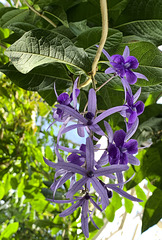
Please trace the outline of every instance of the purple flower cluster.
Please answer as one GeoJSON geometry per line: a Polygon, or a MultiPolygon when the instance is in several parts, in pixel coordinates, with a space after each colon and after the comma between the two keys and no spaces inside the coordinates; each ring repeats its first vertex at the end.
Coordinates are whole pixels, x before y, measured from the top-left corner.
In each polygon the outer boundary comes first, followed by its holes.
{"type": "Polygon", "coordinates": [[[94,210],[90,211],[89,205],[92,204],[94,208],[102,212],[108,205],[114,191],[130,200],[140,202],[140,200],[122,190],[124,184],[123,171],[128,170],[130,164],[139,165],[139,160],[133,155],[138,153],[138,144],[136,140],[131,138],[137,129],[139,121],[138,117],[144,110],[144,105],[142,101],[137,101],[141,92],[140,88],[133,96],[130,84],[135,84],[137,77],[147,79],[143,74],[135,73],[130,69],[136,69],[139,64],[136,58],[130,55],[129,48],[126,47],[122,56],[120,55],[114,55],[110,57],[108,53],[104,50],[103,51],[112,66],[105,70],[106,74],[115,73],[120,77],[124,87],[125,93],[125,101],[123,105],[114,107],[105,111],[98,115],[97,108],[97,104],[96,91],[92,87],[89,91],[87,109],[84,113],[80,113],[77,109],[77,98],[79,94],[79,89],[77,88],[78,78],[75,80],[72,93],[69,97],[68,93],[63,93],[58,96],[55,88],[58,104],[55,105],[53,116],[55,120],[63,123],[57,137],[57,143],[55,147],[55,152],[58,159],[57,163],[52,162],[44,157],[44,160],[47,165],[55,169],[55,176],[54,181],[50,188],[53,192],[53,199],[47,199],[55,203],[71,203],[72,205],[60,214],[60,217],[64,217],[73,213],[77,208],[81,207],[81,222],[82,230],[85,236],[89,237],[88,223],[89,219],[95,227],[98,228],[95,223],[92,217],[94,210]],[[81,144],[80,149],[72,149],[60,145],[60,137],[65,133],[77,128],[78,135],[83,138],[86,130],[87,133],[86,144],[81,144]],[[114,113],[119,113],[124,119],[126,125],[125,130],[118,130],[114,133],[108,122],[104,121],[105,129],[101,129],[98,123],[114,113]],[[67,200],[55,200],[55,192],[70,178],[70,187],[66,194],[67,200]],[[95,154],[98,150],[98,138],[95,136],[105,136],[107,139],[107,146],[100,158],[96,161],[95,154]],[[70,153],[65,161],[59,152],[61,150],[70,153]],[[77,120],[75,124],[67,125],[71,120],[77,120]],[[80,175],[79,180],[78,179],[77,175],[80,175]]]}

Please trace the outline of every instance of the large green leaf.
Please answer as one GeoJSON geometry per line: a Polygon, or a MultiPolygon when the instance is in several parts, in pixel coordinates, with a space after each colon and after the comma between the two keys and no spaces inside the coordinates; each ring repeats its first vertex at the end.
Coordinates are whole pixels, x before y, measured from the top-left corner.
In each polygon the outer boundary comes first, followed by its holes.
{"type": "Polygon", "coordinates": [[[148,41],[152,42],[157,46],[161,45],[162,43],[162,20],[138,20],[140,21],[135,21],[126,23],[117,27],[124,35],[134,35],[138,36],[144,40],[144,41],[148,41]]]}
{"type": "Polygon", "coordinates": [[[161,152],[162,146],[162,142],[157,143],[159,144],[155,144],[148,149],[146,150],[141,151],[137,156],[137,157],[140,161],[140,166],[136,167],[135,166],[136,171],[137,171],[135,176],[132,181],[128,182],[126,186],[127,186],[127,189],[129,189],[133,187],[147,177],[151,182],[153,184],[157,187],[161,189],[162,189],[162,177],[161,173],[162,165],[162,150],[161,152]]]}
{"type": "Polygon", "coordinates": [[[37,30],[30,31],[26,33],[16,42],[12,45],[6,50],[6,54],[11,60],[14,65],[19,71],[23,73],[27,73],[36,67],[46,63],[58,62],[71,65],[82,70],[84,72],[89,72],[91,69],[91,63],[83,49],[75,47],[71,41],[67,38],[60,34],[51,32],[51,31],[37,29],[37,30]]]}
{"type": "Polygon", "coordinates": [[[117,21],[116,22],[116,26],[119,25],[137,20],[141,20],[156,19],[162,19],[162,7],[161,0],[139,0],[133,1],[135,0],[129,0],[129,3],[119,16],[117,21]]]}
{"type": "Polygon", "coordinates": [[[2,28],[6,28],[11,24],[17,22],[30,22],[30,17],[28,16],[33,15],[28,9],[23,9],[5,8],[5,11],[2,7],[2,9],[0,9],[0,17],[1,15],[0,21],[0,25],[2,28]]]}
{"type": "Polygon", "coordinates": [[[153,194],[148,200],[146,203],[143,216],[142,223],[142,232],[146,231],[149,228],[158,222],[162,217],[162,191],[158,189],[156,189],[153,193],[153,194]]]}
{"type": "Polygon", "coordinates": [[[41,66],[35,68],[31,71],[29,73],[25,74],[20,73],[13,65],[9,64],[3,65],[5,66],[0,66],[0,71],[4,73],[13,82],[20,87],[26,90],[34,91],[38,91],[38,92],[41,96],[49,105],[53,105],[56,100],[56,97],[54,91],[54,83],[55,81],[57,92],[62,92],[62,91],[70,87],[72,83],[70,76],[69,76],[65,67],[63,64],[55,63],[51,63],[47,65],[45,64],[41,66]]]}
{"type": "Polygon", "coordinates": [[[0,66],[0,71],[4,73],[8,77],[17,85],[22,88],[27,90],[34,91],[53,90],[54,85],[53,85],[55,81],[56,83],[56,88],[59,90],[63,90],[67,88],[72,84],[71,79],[67,72],[66,67],[62,64],[55,63],[51,63],[47,65],[44,65],[37,67],[28,73],[27,74],[23,74],[18,71],[17,70],[13,65],[9,64],[3,65],[5,66],[0,66]]]}

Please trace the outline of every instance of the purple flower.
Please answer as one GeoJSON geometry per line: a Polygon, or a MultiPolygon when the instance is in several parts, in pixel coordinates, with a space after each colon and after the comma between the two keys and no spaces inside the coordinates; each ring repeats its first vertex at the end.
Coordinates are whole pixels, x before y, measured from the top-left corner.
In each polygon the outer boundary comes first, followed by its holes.
{"type": "Polygon", "coordinates": [[[89,236],[88,219],[90,218],[91,221],[94,226],[98,229],[99,229],[97,225],[95,223],[91,216],[93,212],[90,210],[89,209],[89,201],[93,204],[95,208],[96,208],[100,211],[102,211],[102,210],[99,206],[93,199],[93,198],[95,198],[87,193],[82,197],[76,197],[75,199],[67,200],[58,200],[46,199],[48,200],[55,203],[73,203],[72,206],[63,211],[59,216],[61,217],[65,217],[71,214],[79,207],[83,208],[82,209],[81,214],[81,224],[82,230],[85,236],[88,238],[89,236]],[[73,202],[77,201],[76,202],[76,203],[73,202]]]}
{"type": "Polygon", "coordinates": [[[80,148],[80,152],[79,153],[75,152],[71,153],[67,158],[67,161],[78,165],[81,166],[85,163],[85,156],[86,158],[85,154],[86,150],[86,146],[85,144],[81,144],[80,148]]]}
{"type": "MultiPolygon", "coordinates": [[[[70,96],[66,93],[62,93],[58,96],[57,92],[56,91],[55,84],[54,87],[55,93],[57,97],[57,102],[61,105],[69,106],[70,107],[76,110],[77,104],[77,98],[80,92],[79,88],[78,90],[77,88],[77,84],[79,77],[75,80],[73,88],[73,92],[70,96]],[[71,102],[73,101],[73,106],[71,106],[71,102]]],[[[59,108],[59,104],[57,107],[58,108],[53,108],[53,118],[57,121],[64,122],[69,116],[65,111],[59,108]]]]}
{"type": "Polygon", "coordinates": [[[138,152],[138,144],[137,140],[131,139],[128,141],[129,138],[134,134],[136,127],[135,127],[132,129],[127,133],[126,133],[122,130],[117,130],[113,135],[113,132],[109,124],[105,121],[104,123],[108,134],[109,143],[108,148],[109,157],[109,161],[111,165],[116,164],[127,164],[128,162],[134,165],[138,165],[140,164],[139,160],[135,157],[132,155],[135,154],[138,152]]]}
{"type": "Polygon", "coordinates": [[[136,93],[135,95],[130,94],[127,90],[126,95],[126,102],[125,106],[129,106],[127,107],[129,108],[121,112],[121,115],[124,117],[128,118],[128,123],[129,127],[128,130],[136,120],[139,115],[143,113],[144,109],[144,103],[141,101],[137,101],[137,100],[139,97],[141,92],[141,88],[139,88],[139,89],[136,93]]]}
{"type": "MultiPolygon", "coordinates": [[[[105,134],[102,130],[97,123],[99,122],[110,115],[114,113],[119,112],[128,108],[127,106],[120,106],[114,107],[105,111],[99,115],[100,116],[95,117],[96,113],[96,106],[97,102],[96,97],[96,93],[94,89],[90,89],[89,91],[88,100],[88,111],[85,115],[85,117],[84,118],[81,114],[70,107],[65,105],[56,105],[56,107],[58,107],[62,110],[66,112],[69,116],[71,116],[79,121],[79,124],[77,124],[71,125],[65,128],[63,129],[65,130],[60,131],[59,136],[64,133],[76,128],[79,129],[85,127],[88,133],[90,133],[90,129],[93,132],[97,133],[99,135],[105,135],[105,134]]],[[[84,134],[80,134],[81,138],[83,135],[84,134]]]]}
{"type": "Polygon", "coordinates": [[[77,173],[83,176],[80,180],[75,183],[69,190],[66,195],[66,197],[72,199],[74,194],[83,188],[83,185],[87,184],[87,188],[92,182],[92,185],[101,198],[101,203],[104,210],[109,203],[109,201],[108,197],[105,198],[106,194],[107,194],[106,190],[99,181],[98,178],[100,176],[107,176],[107,174],[111,174],[121,172],[126,170],[129,168],[125,165],[115,165],[104,167],[97,169],[95,169],[94,164],[95,166],[94,155],[94,149],[92,141],[89,137],[86,140],[86,169],[73,163],[60,161],[58,163],[54,163],[45,158],[44,159],[45,163],[51,167],[56,168],[57,172],[59,168],[60,171],[66,171],[65,175],[59,179],[57,183],[54,182],[54,187],[53,191],[56,191],[58,187],[59,187],[68,179],[75,173],[77,173]]]}
{"type": "Polygon", "coordinates": [[[132,69],[137,69],[139,65],[138,61],[134,56],[130,56],[130,51],[128,46],[126,46],[124,50],[123,55],[120,55],[118,54],[110,56],[103,48],[103,52],[104,54],[108,59],[112,67],[107,68],[105,71],[106,74],[115,73],[121,78],[126,78],[127,82],[130,84],[135,84],[137,80],[137,78],[141,78],[147,80],[148,80],[144,75],[136,72],[133,72],[132,69]]]}

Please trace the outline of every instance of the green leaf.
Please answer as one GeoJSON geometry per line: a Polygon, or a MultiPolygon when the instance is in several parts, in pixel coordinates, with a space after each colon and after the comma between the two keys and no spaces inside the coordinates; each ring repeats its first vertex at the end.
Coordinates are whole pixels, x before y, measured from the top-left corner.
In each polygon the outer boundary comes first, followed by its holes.
{"type": "Polygon", "coordinates": [[[56,89],[59,90],[64,90],[68,88],[71,84],[71,79],[67,72],[66,67],[62,64],[55,63],[51,63],[49,64],[40,66],[34,69],[30,72],[26,74],[23,74],[18,71],[13,65],[9,64],[3,65],[5,66],[0,66],[0,71],[4,73],[9,78],[17,85],[22,88],[26,90],[35,91],[41,91],[52,90],[54,95],[54,81],[56,84],[56,89]]]}
{"type": "Polygon", "coordinates": [[[126,35],[134,35],[138,36],[145,41],[149,41],[153,43],[157,46],[161,45],[162,41],[162,20],[141,20],[139,21],[129,22],[119,26],[116,28],[118,29],[126,35]]]}
{"type": "Polygon", "coordinates": [[[147,200],[146,194],[144,192],[141,187],[138,186],[140,185],[136,185],[135,188],[137,196],[137,198],[141,199],[142,201],[143,199],[143,202],[139,202],[140,205],[144,207],[147,200]]]}
{"type": "Polygon", "coordinates": [[[69,27],[72,32],[73,32],[75,36],[78,36],[90,28],[87,26],[87,20],[82,20],[84,21],[74,22],[69,23],[69,27]]]}
{"type": "Polygon", "coordinates": [[[16,42],[7,49],[5,53],[9,56],[11,60],[14,65],[19,71],[23,73],[27,73],[36,67],[46,63],[58,62],[71,65],[82,70],[84,72],[89,72],[91,69],[91,63],[88,58],[87,54],[85,53],[83,49],[75,47],[71,41],[67,38],[62,35],[57,33],[53,33],[50,31],[37,29],[37,30],[30,31],[26,33],[16,42]]]}
{"type": "Polygon", "coordinates": [[[5,190],[3,185],[0,181],[0,200],[4,197],[5,193],[5,190]]]}
{"type": "Polygon", "coordinates": [[[1,18],[0,21],[0,25],[2,28],[6,28],[11,24],[17,22],[28,22],[28,18],[30,11],[27,9],[22,9],[6,8],[6,11],[5,11],[2,9],[0,9],[0,14],[1,18]]]}
{"type": "MultiPolygon", "coordinates": [[[[92,28],[89,28],[91,29],[87,30],[78,36],[75,44],[80,47],[82,47],[86,49],[86,51],[93,60],[95,56],[97,51],[97,47],[94,45],[99,44],[99,43],[101,35],[101,31],[102,31],[101,27],[96,27],[92,28]]],[[[117,30],[111,29],[109,29],[108,36],[104,46],[104,47],[109,53],[109,50],[115,47],[121,43],[122,41],[122,33],[117,30]]],[[[104,56],[103,54],[104,59],[106,59],[104,56]]]]}
{"type": "Polygon", "coordinates": [[[59,6],[53,4],[49,5],[47,7],[47,5],[43,8],[43,12],[47,13],[44,15],[49,15],[60,21],[65,27],[68,27],[69,25],[67,20],[67,16],[65,11],[64,10],[62,6],[59,6]]]}
{"type": "Polygon", "coordinates": [[[148,200],[146,203],[143,216],[142,223],[142,232],[146,231],[149,228],[158,222],[162,217],[162,191],[158,189],[156,189],[153,193],[153,194],[148,200]]]}
{"type": "Polygon", "coordinates": [[[41,228],[48,228],[57,227],[62,228],[62,224],[56,224],[49,220],[45,219],[43,220],[36,220],[34,223],[35,225],[41,228]]]}
{"type": "Polygon", "coordinates": [[[32,30],[36,28],[37,27],[29,23],[21,22],[14,22],[16,23],[12,23],[7,27],[10,29],[14,32],[15,33],[13,33],[8,37],[4,39],[3,38],[3,42],[7,43],[12,44],[16,41],[26,32],[32,30]]]}
{"type": "Polygon", "coordinates": [[[16,233],[18,229],[19,225],[19,223],[17,222],[13,222],[15,223],[10,223],[5,229],[2,233],[1,236],[1,238],[4,238],[9,239],[10,236],[12,236],[12,234],[16,233]]]}
{"type": "Polygon", "coordinates": [[[148,20],[162,19],[162,9],[161,0],[148,0],[150,1],[143,0],[139,0],[133,1],[135,0],[129,0],[129,3],[124,10],[120,15],[116,23],[116,26],[119,25],[137,20],[148,20]]]}
{"type": "Polygon", "coordinates": [[[101,17],[100,6],[99,1],[95,2],[97,1],[89,2],[91,1],[84,1],[70,9],[71,10],[67,12],[68,16],[69,22],[75,22],[82,21],[86,19],[87,19],[87,23],[95,25],[100,26],[101,26],[101,17]]]}
{"type": "Polygon", "coordinates": [[[114,206],[110,203],[107,207],[105,211],[106,216],[108,220],[108,221],[113,222],[115,215],[115,210],[114,206]]]}
{"type": "Polygon", "coordinates": [[[140,166],[134,168],[137,171],[134,178],[128,183],[127,184],[127,189],[129,189],[133,187],[143,180],[144,178],[148,177],[148,178],[152,184],[161,189],[162,189],[162,177],[161,173],[162,165],[162,154],[161,147],[162,145],[160,141],[158,144],[156,144],[152,145],[149,149],[145,150],[143,150],[136,156],[140,161],[140,166]]]}
{"type": "Polygon", "coordinates": [[[124,198],[124,202],[125,208],[127,213],[131,213],[133,208],[133,202],[130,200],[126,198],[124,198]]]}

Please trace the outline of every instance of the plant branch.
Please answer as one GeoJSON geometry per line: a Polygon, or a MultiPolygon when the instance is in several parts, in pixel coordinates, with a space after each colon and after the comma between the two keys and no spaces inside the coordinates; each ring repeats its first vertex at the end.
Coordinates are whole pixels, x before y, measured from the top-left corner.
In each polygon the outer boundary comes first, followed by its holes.
{"type": "Polygon", "coordinates": [[[99,61],[103,48],[107,38],[108,30],[108,16],[107,1],[105,0],[100,0],[101,13],[102,19],[102,33],[98,49],[97,48],[97,52],[94,60],[92,64],[92,72],[91,70],[92,77],[92,81],[96,73],[98,61],[99,61]]]}
{"type": "Polygon", "coordinates": [[[48,22],[54,27],[56,28],[57,27],[56,24],[47,17],[33,8],[34,7],[30,5],[27,1],[28,0],[24,0],[25,4],[36,14],[44,19],[48,22]]]}

